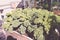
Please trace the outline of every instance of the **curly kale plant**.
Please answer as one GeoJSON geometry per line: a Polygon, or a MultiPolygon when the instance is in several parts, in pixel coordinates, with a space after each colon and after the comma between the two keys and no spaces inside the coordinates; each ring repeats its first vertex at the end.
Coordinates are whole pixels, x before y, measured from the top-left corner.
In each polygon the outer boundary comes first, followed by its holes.
{"type": "MultiPolygon", "coordinates": [[[[52,13],[54,12],[50,12],[46,10],[41,9],[37,9],[33,8],[34,9],[25,8],[27,9],[19,9],[13,10],[9,13],[6,14],[7,18],[4,19],[5,24],[4,22],[3,27],[5,30],[10,32],[13,31],[14,28],[15,30],[18,29],[18,31],[22,34],[26,33],[27,30],[30,34],[32,31],[34,36],[33,39],[36,40],[45,40],[44,34],[43,36],[44,30],[45,30],[48,35],[50,29],[51,25],[50,25],[52,20],[51,16],[56,16],[52,13]]],[[[58,16],[57,15],[57,20],[59,20],[58,16]]]]}

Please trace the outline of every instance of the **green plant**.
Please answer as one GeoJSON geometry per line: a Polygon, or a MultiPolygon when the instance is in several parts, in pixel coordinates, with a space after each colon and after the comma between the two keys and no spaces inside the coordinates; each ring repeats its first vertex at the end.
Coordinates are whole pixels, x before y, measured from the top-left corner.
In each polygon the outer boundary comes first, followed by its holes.
{"type": "Polygon", "coordinates": [[[55,14],[56,18],[56,20],[59,24],[60,22],[60,16],[56,15],[55,14]]]}
{"type": "Polygon", "coordinates": [[[48,7],[48,3],[46,3],[43,5],[46,10],[48,7]]]}
{"type": "Polygon", "coordinates": [[[56,4],[56,6],[60,3],[56,2],[54,2],[53,1],[52,6],[55,6],[56,4]]]}
{"type": "Polygon", "coordinates": [[[3,24],[3,28],[8,31],[10,32],[13,31],[14,28],[18,28],[18,31],[22,34],[26,33],[27,30],[29,33],[33,32],[34,37],[33,38],[34,40],[38,39],[36,40],[41,40],[39,39],[44,40],[45,40],[44,34],[43,36],[44,30],[45,30],[48,35],[49,33],[49,32],[51,25],[50,26],[52,19],[51,17],[56,15],[53,14],[53,12],[50,12],[46,10],[41,9],[37,9],[33,8],[34,9],[27,8],[25,9],[21,10],[23,9],[18,9],[14,10],[9,13],[8,12],[6,16],[8,17],[5,19],[4,20],[5,23],[3,24]]]}

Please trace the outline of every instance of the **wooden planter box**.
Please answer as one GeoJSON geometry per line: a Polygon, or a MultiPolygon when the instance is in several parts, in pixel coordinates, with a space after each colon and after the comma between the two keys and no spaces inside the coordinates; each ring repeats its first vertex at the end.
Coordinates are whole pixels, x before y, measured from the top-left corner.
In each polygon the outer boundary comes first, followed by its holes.
{"type": "Polygon", "coordinates": [[[7,39],[10,40],[8,39],[12,40],[14,39],[21,40],[34,40],[29,37],[25,35],[22,35],[15,31],[14,31],[11,33],[7,32],[7,39]]]}

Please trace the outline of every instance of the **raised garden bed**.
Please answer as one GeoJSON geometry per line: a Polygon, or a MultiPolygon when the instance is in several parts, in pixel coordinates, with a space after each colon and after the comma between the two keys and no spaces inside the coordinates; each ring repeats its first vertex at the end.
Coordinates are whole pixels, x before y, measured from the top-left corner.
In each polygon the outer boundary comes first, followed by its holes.
{"type": "MultiPolygon", "coordinates": [[[[26,33],[28,36],[34,40],[49,40],[47,39],[52,40],[59,40],[59,37],[55,30],[56,29],[57,29],[59,33],[60,29],[59,31],[60,26],[59,28],[60,24],[60,16],[54,14],[54,12],[46,11],[48,10],[39,9],[31,8],[33,9],[28,8],[24,9],[19,9],[13,10],[9,13],[5,16],[7,16],[6,19],[4,19],[5,24],[4,22],[3,27],[6,31],[11,32],[15,30],[16,32],[16,30],[22,35],[26,33]],[[52,36],[51,37],[51,35],[52,35],[52,36]]],[[[24,38],[23,36],[22,38],[24,38]]],[[[14,33],[13,32],[13,34],[14,34],[14,33]]]]}
{"type": "Polygon", "coordinates": [[[22,35],[15,31],[14,31],[11,33],[7,32],[7,40],[32,40],[32,39],[25,35],[22,35]]]}

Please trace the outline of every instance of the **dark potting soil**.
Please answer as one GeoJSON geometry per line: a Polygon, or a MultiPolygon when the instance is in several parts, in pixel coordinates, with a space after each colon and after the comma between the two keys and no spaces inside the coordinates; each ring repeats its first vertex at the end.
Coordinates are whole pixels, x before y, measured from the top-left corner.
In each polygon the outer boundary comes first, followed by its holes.
{"type": "Polygon", "coordinates": [[[7,40],[16,40],[18,39],[11,37],[13,36],[9,36],[8,35],[7,40]]]}

